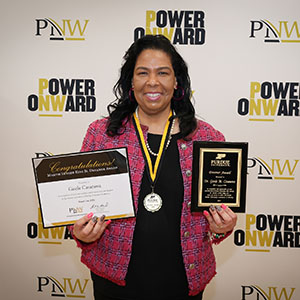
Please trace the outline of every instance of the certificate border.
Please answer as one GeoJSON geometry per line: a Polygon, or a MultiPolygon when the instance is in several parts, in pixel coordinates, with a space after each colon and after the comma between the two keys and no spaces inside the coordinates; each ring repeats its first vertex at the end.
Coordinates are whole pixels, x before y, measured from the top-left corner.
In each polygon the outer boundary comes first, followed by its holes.
{"type": "MultiPolygon", "coordinates": [[[[231,142],[195,141],[193,144],[193,162],[192,166],[193,170],[192,175],[192,184],[191,207],[191,212],[201,212],[204,210],[209,208],[209,205],[206,205],[201,202],[200,196],[202,193],[201,183],[203,178],[203,164],[200,163],[203,158],[203,153],[206,152],[219,152],[217,151],[240,153],[238,157],[238,164],[237,184],[240,188],[237,187],[237,191],[239,194],[238,200],[233,203],[228,203],[228,204],[224,201],[233,211],[238,212],[244,213],[246,209],[246,191],[247,169],[248,147],[248,143],[244,142],[231,142]]],[[[210,202],[214,205],[219,205],[219,203],[210,202]]]]}
{"type": "Polygon", "coordinates": [[[44,228],[60,227],[64,226],[73,225],[76,221],[77,219],[64,222],[51,223],[53,224],[51,225],[45,226],[43,211],[41,203],[41,198],[38,185],[38,178],[35,165],[35,161],[38,160],[44,160],[62,157],[73,156],[88,154],[100,153],[104,152],[117,150],[124,149],[126,152],[126,163],[129,177],[131,194],[133,211],[133,216],[126,214],[110,216],[109,216],[104,219],[118,219],[125,218],[136,217],[136,211],[134,203],[134,199],[132,185],[130,168],[129,166],[128,151],[127,147],[118,147],[114,148],[104,149],[92,151],[79,152],[75,152],[64,154],[53,155],[45,157],[33,158],[32,157],[32,162],[34,174],[35,181],[36,185],[36,189],[38,197],[39,207],[40,210],[43,227],[44,228]]]}

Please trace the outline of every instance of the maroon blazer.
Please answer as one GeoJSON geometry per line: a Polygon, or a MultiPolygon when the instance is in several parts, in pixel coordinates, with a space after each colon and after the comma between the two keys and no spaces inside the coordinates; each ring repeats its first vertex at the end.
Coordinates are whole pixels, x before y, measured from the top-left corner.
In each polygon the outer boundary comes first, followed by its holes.
{"type": "MultiPolygon", "coordinates": [[[[181,220],[181,244],[184,264],[188,281],[189,289],[189,295],[195,295],[202,291],[216,273],[216,266],[215,259],[212,248],[212,243],[218,243],[225,238],[211,240],[208,222],[202,213],[191,213],[190,207],[191,203],[192,157],[193,141],[224,141],[224,136],[210,125],[202,121],[198,121],[197,128],[188,141],[182,140],[178,140],[178,146],[182,173],[184,185],[184,197],[181,220]]],[[[110,280],[120,285],[125,285],[125,278],[131,254],[133,236],[136,219],[134,217],[125,219],[113,220],[100,239],[90,244],[84,244],[77,240],[77,244],[82,250],[81,260],[91,271],[100,276],[110,280]]],[[[102,119],[94,122],[90,125],[84,139],[81,151],[89,151],[119,147],[127,147],[135,208],[137,211],[139,192],[145,165],[144,160],[132,121],[127,122],[123,135],[111,137],[106,134],[107,119],[102,119]]],[[[147,138],[147,127],[142,126],[145,141],[147,138]]]]}

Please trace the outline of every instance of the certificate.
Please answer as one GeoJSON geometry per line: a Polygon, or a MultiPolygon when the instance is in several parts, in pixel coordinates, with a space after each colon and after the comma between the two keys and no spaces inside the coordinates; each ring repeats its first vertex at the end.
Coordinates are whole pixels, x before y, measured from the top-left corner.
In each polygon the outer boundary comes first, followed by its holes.
{"type": "Polygon", "coordinates": [[[248,149],[248,143],[218,142],[194,142],[193,147],[193,161],[192,184],[192,200],[191,207],[192,211],[200,211],[207,210],[210,205],[220,205],[224,204],[228,206],[235,212],[245,212],[246,198],[247,155],[248,149]]]}
{"type": "Polygon", "coordinates": [[[45,228],[72,224],[81,217],[91,212],[98,217],[105,215],[107,219],[135,217],[128,161],[127,152],[127,148],[116,148],[113,149],[52,156],[43,158],[32,158],[38,195],[43,224],[45,228]]]}

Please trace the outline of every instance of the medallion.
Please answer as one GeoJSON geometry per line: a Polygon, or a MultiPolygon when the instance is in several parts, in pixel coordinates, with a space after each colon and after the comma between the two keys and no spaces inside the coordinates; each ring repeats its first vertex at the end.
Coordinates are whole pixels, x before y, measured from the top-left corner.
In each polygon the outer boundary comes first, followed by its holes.
{"type": "MultiPolygon", "coordinates": [[[[172,116],[172,112],[171,110],[165,125],[164,131],[161,140],[158,153],[153,156],[156,156],[154,167],[148,149],[143,134],[136,110],[133,116],[135,127],[139,140],[143,154],[147,167],[147,175],[151,184],[152,192],[145,197],[143,203],[146,210],[150,212],[154,212],[159,211],[162,206],[162,200],[160,196],[154,192],[155,185],[160,171],[161,162],[166,151],[168,145],[171,140],[166,137],[170,136],[170,132],[172,128],[170,125],[170,119],[172,116]]],[[[174,124],[174,122],[171,123],[174,124]]]]}
{"type": "Polygon", "coordinates": [[[148,194],[144,199],[143,203],[146,210],[153,213],[159,210],[162,206],[162,201],[161,197],[157,194],[152,192],[153,193],[148,194]]]}

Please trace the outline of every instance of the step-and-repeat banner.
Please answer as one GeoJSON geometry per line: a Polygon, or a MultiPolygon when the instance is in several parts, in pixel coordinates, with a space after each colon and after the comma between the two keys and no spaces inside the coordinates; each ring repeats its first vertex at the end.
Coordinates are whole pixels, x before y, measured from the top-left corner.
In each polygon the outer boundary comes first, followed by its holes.
{"type": "Polygon", "coordinates": [[[1,1],[1,71],[1,86],[0,95],[2,110],[1,121],[1,300],[27,299],[92,298],[92,287],[89,271],[80,262],[80,253],[66,227],[43,229],[40,216],[31,158],[79,151],[87,126],[94,120],[107,115],[106,105],[114,99],[112,88],[118,77],[123,55],[133,41],[146,34],[163,34],[169,38],[188,63],[192,81],[193,99],[198,118],[205,120],[223,133],[228,141],[249,142],[247,193],[247,211],[238,215],[238,223],[231,237],[214,248],[217,260],[217,275],[206,288],[204,300],[241,299],[300,300],[300,203],[299,199],[300,171],[299,105],[300,97],[299,81],[300,77],[300,40],[299,1],[259,1],[255,0],[201,1],[123,1],[69,0],[61,1],[1,1]]]}

